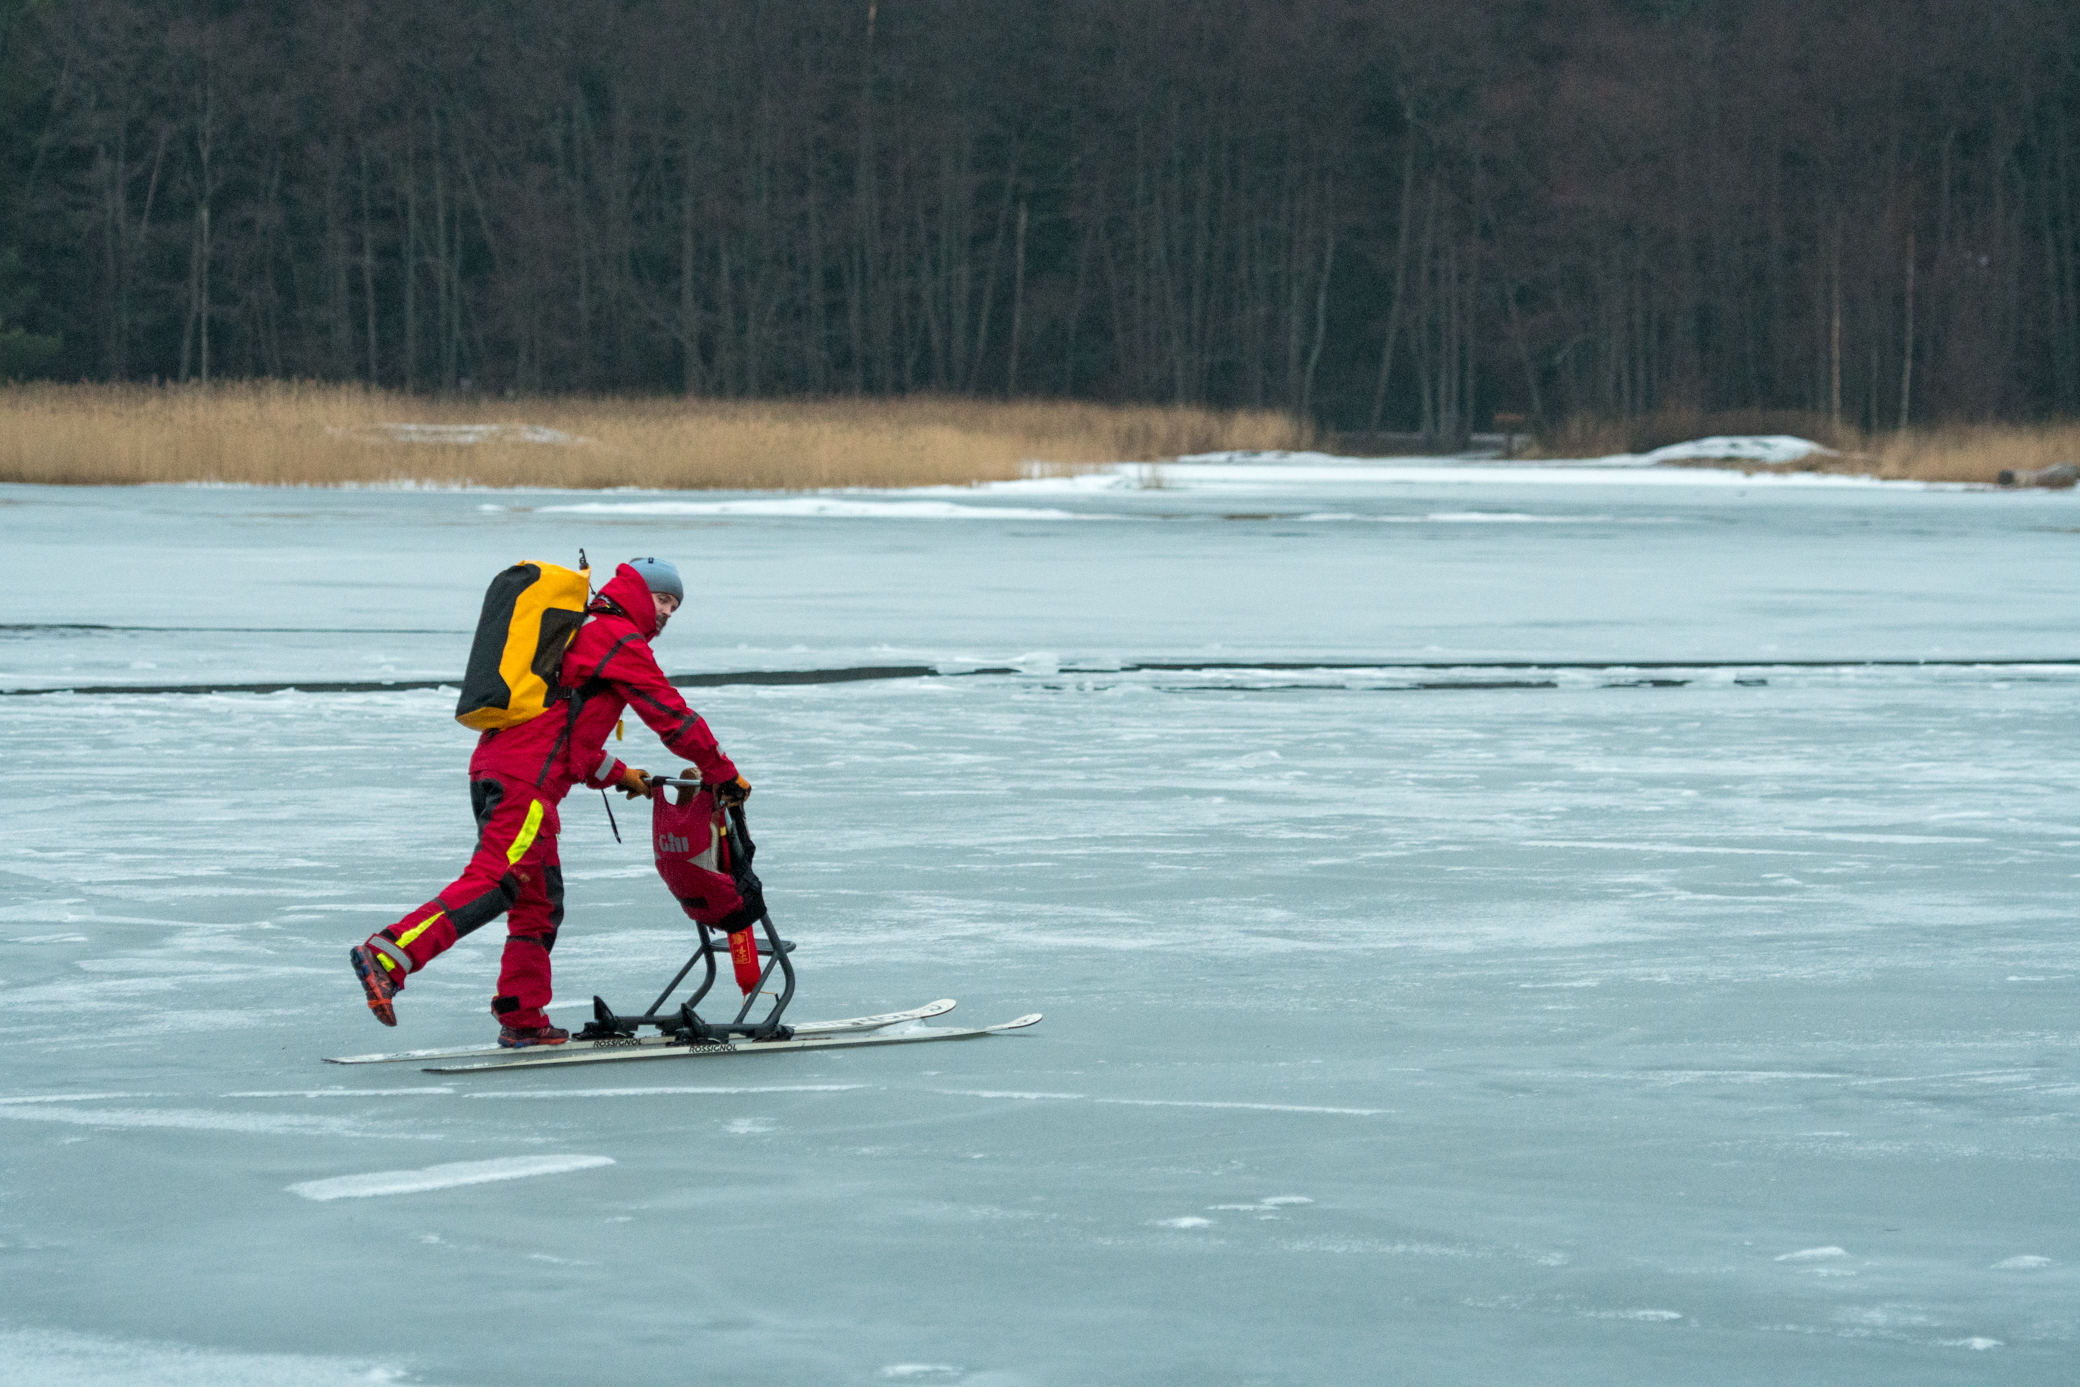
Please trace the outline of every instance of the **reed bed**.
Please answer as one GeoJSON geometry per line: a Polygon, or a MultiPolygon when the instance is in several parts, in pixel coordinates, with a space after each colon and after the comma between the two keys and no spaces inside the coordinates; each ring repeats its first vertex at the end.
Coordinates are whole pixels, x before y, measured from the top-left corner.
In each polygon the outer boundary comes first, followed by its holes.
{"type": "Polygon", "coordinates": [[[2060,423],[2031,426],[1975,425],[1907,431],[1871,440],[1864,466],[1853,469],[1888,478],[1995,483],[2004,469],[2020,473],[2036,472],[2053,465],[2080,461],[2080,424],[2060,423]]]}
{"type": "Polygon", "coordinates": [[[1645,452],[1670,444],[1713,436],[1787,434],[1815,441],[1835,452],[1785,464],[1700,460],[1679,465],[1733,468],[1750,472],[1819,472],[1873,476],[1885,479],[1995,484],[2003,471],[2030,474],[2058,463],[2080,461],[2080,423],[1946,425],[1876,433],[1833,427],[1825,414],[1788,411],[1738,411],[1711,413],[1672,410],[1625,420],[1581,416],[1565,421],[1539,442],[1531,457],[1578,458],[1645,452]]]}
{"type": "Polygon", "coordinates": [[[269,382],[206,388],[31,384],[0,386],[0,481],[75,485],[215,482],[305,486],[413,484],[502,487],[710,489],[800,489],[965,484],[1112,462],[1158,460],[1210,450],[1304,448],[1312,431],[1278,412],[927,397],[746,402],[641,398],[440,399],[329,385],[269,382]]]}

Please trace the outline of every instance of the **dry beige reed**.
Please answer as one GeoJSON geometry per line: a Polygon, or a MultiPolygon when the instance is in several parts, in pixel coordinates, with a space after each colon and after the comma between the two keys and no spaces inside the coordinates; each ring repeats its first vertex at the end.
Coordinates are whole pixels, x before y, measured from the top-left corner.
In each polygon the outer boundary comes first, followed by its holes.
{"type": "Polygon", "coordinates": [[[572,488],[765,489],[953,484],[1017,478],[1033,463],[1055,467],[1159,459],[1212,450],[1295,448],[1309,443],[1309,431],[1279,413],[1049,402],[997,402],[931,397],[758,402],[625,398],[445,400],[318,384],[254,383],[209,388],[30,384],[0,387],[0,481],[49,484],[242,483],[287,485],[418,484],[572,488]]]}
{"type": "Polygon", "coordinates": [[[1909,431],[1876,439],[1868,447],[1873,457],[1860,469],[1887,478],[1995,483],[2003,470],[2031,473],[2061,462],[2080,462],[2080,424],[2062,423],[2031,426],[1979,425],[1909,431]]]}
{"type": "Polygon", "coordinates": [[[1577,458],[1644,452],[1668,444],[1721,435],[1792,434],[1835,448],[1837,456],[1818,455],[1787,464],[1700,461],[1683,465],[1728,467],[1751,472],[1826,472],[1892,479],[1996,484],[2003,470],[2027,474],[2061,462],[2080,462],[2080,423],[1949,425],[1873,434],[1848,429],[1834,430],[1824,414],[1781,411],[1744,411],[1710,414],[1685,411],[1667,411],[1626,421],[1580,416],[1565,421],[1540,443],[1535,456],[1577,458]]]}

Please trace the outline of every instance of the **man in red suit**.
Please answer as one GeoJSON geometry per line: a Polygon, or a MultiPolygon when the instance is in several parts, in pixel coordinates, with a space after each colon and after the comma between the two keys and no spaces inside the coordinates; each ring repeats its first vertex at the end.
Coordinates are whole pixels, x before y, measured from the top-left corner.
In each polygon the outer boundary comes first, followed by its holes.
{"type": "Polygon", "coordinates": [[[673,565],[650,557],[621,565],[593,601],[559,668],[563,697],[527,723],[482,734],[470,764],[470,799],[480,834],[464,874],[429,901],[349,951],[375,1019],[395,1026],[394,999],[408,977],[471,932],[505,913],[509,931],[492,1008],[501,1024],[498,1044],[511,1048],[565,1043],[569,1032],[551,1025],[544,1008],[552,997],[550,955],[563,914],[562,878],[556,842],[560,824],[557,806],[575,785],[620,789],[631,798],[654,794],[647,772],[623,764],[606,749],[607,738],[629,707],[661,737],[667,749],[698,767],[702,779],[727,803],[741,803],[751,790],[707,726],[664,677],[648,644],[684,599],[683,585],[673,565]]]}

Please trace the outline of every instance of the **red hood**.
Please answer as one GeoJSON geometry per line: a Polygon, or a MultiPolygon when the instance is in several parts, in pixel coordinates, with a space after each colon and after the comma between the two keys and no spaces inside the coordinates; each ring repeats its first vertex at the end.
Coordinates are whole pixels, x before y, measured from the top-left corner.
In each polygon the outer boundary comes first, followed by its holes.
{"type": "Polygon", "coordinates": [[[618,566],[613,577],[600,589],[599,596],[611,600],[630,618],[646,641],[655,635],[657,627],[655,604],[648,584],[637,570],[625,563],[618,566]]]}

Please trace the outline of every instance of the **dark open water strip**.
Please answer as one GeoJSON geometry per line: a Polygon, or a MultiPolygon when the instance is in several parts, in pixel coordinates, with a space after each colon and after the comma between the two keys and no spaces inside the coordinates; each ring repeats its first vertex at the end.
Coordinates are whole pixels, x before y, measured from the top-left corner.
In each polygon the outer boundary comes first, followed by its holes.
{"type": "MultiPolygon", "coordinates": [[[[0,689],[0,696],[70,693],[85,695],[157,695],[302,692],[313,693],[348,693],[459,689],[460,677],[447,679],[376,681],[285,681],[281,682],[177,685],[114,685],[0,689]]],[[[799,685],[938,676],[939,670],[930,666],[889,666],[795,671],[759,671],[671,676],[670,683],[680,687],[708,687],[728,685],[799,685]]],[[[1020,672],[1010,668],[988,668],[963,673],[1013,674],[1020,672]]]]}
{"type": "Polygon", "coordinates": [[[471,631],[446,628],[275,628],[107,625],[95,623],[0,623],[0,632],[31,633],[43,631],[83,631],[106,632],[282,634],[416,634],[469,636],[471,631]]]}
{"type": "MultiPolygon", "coordinates": [[[[1178,663],[1137,662],[1121,664],[1120,670],[1177,671],[1220,670],[1351,670],[1376,669],[1441,670],[1566,670],[1695,669],[1937,667],[2080,666],[2080,658],[2019,659],[2015,658],[1980,659],[1670,660],[1544,661],[1488,661],[1466,660],[1427,663],[1396,661],[1322,662],[1202,661],[1178,663]]],[[[1063,672],[1093,673],[1114,671],[1090,669],[1070,669],[1063,672]]]]}
{"type": "MultiPolygon", "coordinates": [[[[1395,670],[1422,671],[1612,671],[1645,670],[1919,668],[1999,668],[2025,666],[2080,667],[2080,658],[1992,659],[1947,659],[1602,661],[1300,662],[1123,662],[1116,667],[1090,668],[1068,667],[1046,677],[1147,672],[1395,670]]],[[[426,680],[308,681],[166,685],[106,685],[0,689],[0,697],[69,693],[81,695],[190,695],[240,693],[265,694],[282,692],[339,693],[412,691],[459,687],[459,679],[426,680]]],[[[787,686],[921,678],[1023,674],[1016,667],[992,666],[946,671],[924,664],[781,671],[751,671],[671,676],[670,682],[679,687],[712,687],[736,685],[787,686]]],[[[1461,689],[1556,686],[1550,683],[1456,681],[1415,685],[1419,689],[1461,689]]],[[[1674,686],[1688,681],[1651,680],[1638,683],[1674,686]]]]}

